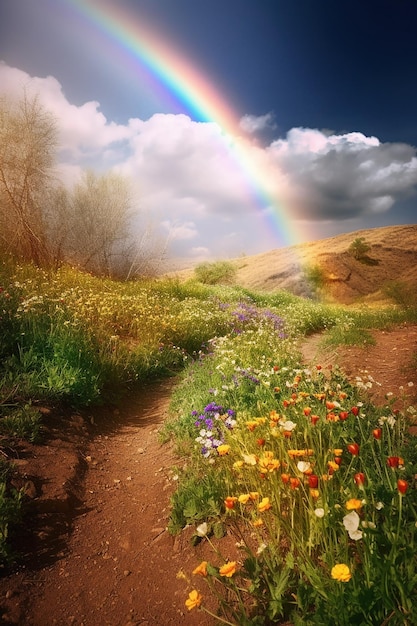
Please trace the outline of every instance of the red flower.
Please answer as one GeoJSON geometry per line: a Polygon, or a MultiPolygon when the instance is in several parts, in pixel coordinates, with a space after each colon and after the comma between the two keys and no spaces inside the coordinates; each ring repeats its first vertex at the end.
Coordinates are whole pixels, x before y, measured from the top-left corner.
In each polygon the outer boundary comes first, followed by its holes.
{"type": "Polygon", "coordinates": [[[376,440],[380,440],[382,435],[382,429],[380,428],[375,428],[372,432],[373,436],[376,440]]]}
{"type": "Polygon", "coordinates": [[[402,479],[398,479],[397,482],[397,487],[400,494],[404,495],[406,492],[408,488],[408,484],[406,480],[402,479]]]}
{"type": "Polygon", "coordinates": [[[347,411],[342,411],[339,413],[339,417],[341,421],[343,421],[347,419],[349,415],[349,412],[347,411]]]}
{"type": "Polygon", "coordinates": [[[356,416],[359,414],[359,408],[356,406],[355,406],[351,408],[351,413],[356,416]]]}
{"type": "Polygon", "coordinates": [[[387,458],[387,465],[392,468],[396,468],[399,466],[400,458],[397,456],[391,456],[387,458]]]}
{"type": "Polygon", "coordinates": [[[311,474],[308,478],[308,483],[310,488],[314,489],[317,488],[318,484],[318,476],[314,474],[311,474]]]}
{"type": "Polygon", "coordinates": [[[363,472],[359,472],[354,475],[354,480],[357,485],[360,486],[365,484],[366,480],[365,474],[363,472]]]}
{"type": "Polygon", "coordinates": [[[265,444],[265,439],[263,438],[258,438],[256,441],[257,445],[260,447],[264,446],[265,444]]]}
{"type": "Polygon", "coordinates": [[[316,425],[319,420],[319,416],[317,415],[311,415],[310,418],[312,424],[315,425],[316,425]]]}
{"type": "Polygon", "coordinates": [[[358,444],[356,443],[352,443],[347,445],[347,449],[353,456],[357,456],[359,453],[360,448],[358,444]]]}
{"type": "Polygon", "coordinates": [[[342,462],[342,457],[338,456],[337,455],[334,459],[334,462],[338,465],[340,466],[342,462]]]}

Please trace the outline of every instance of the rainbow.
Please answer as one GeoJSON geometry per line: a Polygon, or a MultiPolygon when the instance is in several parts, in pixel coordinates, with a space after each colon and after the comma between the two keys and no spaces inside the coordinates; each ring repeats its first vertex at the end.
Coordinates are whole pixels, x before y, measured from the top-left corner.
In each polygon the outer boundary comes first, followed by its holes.
{"type": "Polygon", "coordinates": [[[137,67],[151,76],[158,89],[163,88],[167,95],[181,105],[191,119],[201,122],[214,122],[220,127],[226,146],[243,174],[249,190],[257,205],[271,225],[275,236],[281,245],[287,246],[296,244],[302,237],[300,229],[296,230],[293,222],[269,191],[268,178],[253,158],[245,143],[236,139],[239,134],[239,121],[231,106],[205,76],[194,67],[169,43],[149,28],[137,15],[133,15],[117,3],[97,2],[93,0],[63,0],[81,21],[82,26],[91,29],[94,35],[104,37],[128,58],[137,67]]]}

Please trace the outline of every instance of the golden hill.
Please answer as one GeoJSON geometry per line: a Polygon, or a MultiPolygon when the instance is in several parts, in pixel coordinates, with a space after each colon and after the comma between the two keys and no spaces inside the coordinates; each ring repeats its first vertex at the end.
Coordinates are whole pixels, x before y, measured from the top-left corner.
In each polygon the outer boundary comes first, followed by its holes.
{"type": "MultiPolygon", "coordinates": [[[[324,293],[331,300],[346,304],[364,300],[377,300],[381,298],[381,290],[389,281],[397,281],[414,287],[417,293],[417,225],[403,225],[356,231],[317,241],[313,241],[233,260],[237,268],[235,283],[241,286],[261,291],[288,290],[298,295],[309,296],[311,289],[305,277],[305,267],[319,268],[324,281],[324,293]],[[348,250],[351,244],[358,238],[362,238],[370,247],[364,260],[356,260],[348,250]]],[[[180,273],[184,278],[191,276],[192,272],[180,273]]]]}

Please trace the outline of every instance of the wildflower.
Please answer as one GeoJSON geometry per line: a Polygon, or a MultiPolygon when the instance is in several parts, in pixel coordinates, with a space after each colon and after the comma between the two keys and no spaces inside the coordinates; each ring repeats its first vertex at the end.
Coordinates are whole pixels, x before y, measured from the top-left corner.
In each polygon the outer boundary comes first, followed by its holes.
{"type": "Polygon", "coordinates": [[[265,497],[260,501],[262,502],[259,502],[257,507],[260,513],[261,512],[262,513],[270,509],[272,505],[271,504],[269,500],[269,497],[265,497]]]}
{"type": "Polygon", "coordinates": [[[262,518],[257,518],[252,522],[252,526],[256,528],[264,525],[262,518]]]}
{"type": "Polygon", "coordinates": [[[355,406],[351,408],[351,413],[355,416],[357,416],[359,413],[359,408],[356,406],[355,406]]]}
{"type": "Polygon", "coordinates": [[[188,598],[185,603],[189,611],[196,607],[199,607],[202,601],[202,596],[198,591],[194,589],[189,594],[188,598]]]}
{"type": "Polygon", "coordinates": [[[233,463],[233,469],[238,470],[242,468],[244,464],[244,462],[239,460],[233,463]]]}
{"type": "Polygon", "coordinates": [[[366,477],[364,473],[363,472],[359,472],[354,475],[354,479],[355,483],[359,486],[363,486],[364,485],[366,481],[366,477]]]}
{"type": "Polygon", "coordinates": [[[250,494],[248,493],[246,494],[242,494],[238,496],[238,502],[242,504],[247,504],[250,498],[250,494]]]}
{"type": "Polygon", "coordinates": [[[267,544],[263,543],[261,543],[256,552],[258,556],[267,548],[267,544]]]}
{"type": "Polygon", "coordinates": [[[347,411],[341,411],[339,414],[339,419],[342,421],[346,420],[349,416],[349,412],[347,411]]]}
{"type": "Polygon", "coordinates": [[[294,490],[298,488],[300,484],[300,480],[299,479],[295,477],[291,477],[289,483],[290,481],[290,488],[294,490]]]}
{"type": "Polygon", "coordinates": [[[396,468],[398,467],[400,462],[400,458],[397,456],[389,456],[387,459],[387,465],[392,468],[396,468]]]}
{"type": "Polygon", "coordinates": [[[408,482],[402,479],[398,479],[397,482],[397,487],[400,494],[404,495],[406,492],[408,488],[408,482]]]}
{"type": "Polygon", "coordinates": [[[349,510],[356,510],[361,508],[362,506],[362,501],[358,499],[354,498],[350,498],[346,503],[346,509],[349,510]]]}
{"type": "Polygon", "coordinates": [[[303,412],[305,416],[309,416],[311,413],[311,409],[312,411],[311,407],[304,407],[303,412]]]}
{"type": "Polygon", "coordinates": [[[258,499],[259,497],[259,493],[255,491],[251,492],[250,493],[250,499],[253,501],[258,499]]]}
{"type": "Polygon", "coordinates": [[[348,444],[347,447],[348,451],[354,456],[357,456],[359,453],[360,448],[358,444],[356,443],[350,443],[352,444],[348,444]]]}
{"type": "Polygon", "coordinates": [[[235,574],[237,567],[237,565],[235,561],[231,561],[219,568],[219,573],[221,576],[230,578],[231,577],[235,574]]]}
{"type": "Polygon", "coordinates": [[[334,449],[334,451],[333,451],[335,456],[341,456],[343,452],[343,449],[334,449]]]}
{"type": "Polygon", "coordinates": [[[289,474],[285,473],[282,473],[281,475],[281,479],[284,484],[286,484],[288,483],[290,478],[289,474]]]}
{"type": "Polygon", "coordinates": [[[306,474],[311,474],[312,472],[312,470],[311,463],[306,461],[299,461],[297,464],[297,468],[301,473],[306,474]]]}
{"type": "Polygon", "coordinates": [[[242,455],[244,462],[248,465],[256,465],[257,461],[257,459],[255,455],[253,454],[244,454],[242,455]]]}
{"type": "Polygon", "coordinates": [[[225,507],[228,509],[233,509],[234,507],[235,502],[239,499],[238,498],[234,496],[228,496],[224,501],[225,507]]]}
{"type": "Polygon", "coordinates": [[[310,488],[312,489],[316,489],[318,485],[318,476],[314,474],[310,474],[308,478],[308,483],[310,488]]]}
{"type": "Polygon", "coordinates": [[[319,416],[317,415],[310,415],[310,420],[314,427],[316,425],[319,420],[319,416]]]}
{"type": "Polygon", "coordinates": [[[201,523],[196,529],[197,535],[201,537],[203,537],[207,535],[208,531],[208,526],[206,522],[201,523]]]}
{"type": "Polygon", "coordinates": [[[352,510],[349,514],[345,515],[343,519],[343,524],[348,532],[350,538],[354,540],[362,539],[362,531],[358,531],[360,519],[359,516],[355,510],[352,510]]]}
{"type": "Polygon", "coordinates": [[[203,561],[193,570],[192,574],[195,575],[199,575],[205,577],[207,576],[207,561],[203,561]]]}
{"type": "Polygon", "coordinates": [[[282,424],[281,425],[284,432],[291,432],[295,429],[297,425],[293,422],[291,420],[287,420],[282,424]]]}
{"type": "Polygon", "coordinates": [[[382,429],[380,428],[374,428],[372,432],[373,436],[376,440],[380,440],[382,435],[382,429]]]}
{"type": "Polygon", "coordinates": [[[342,582],[348,582],[351,578],[351,573],[349,567],[345,564],[341,563],[343,564],[337,564],[332,568],[331,573],[331,577],[335,580],[342,582]]]}
{"type": "Polygon", "coordinates": [[[220,456],[223,456],[228,454],[230,450],[230,445],[226,444],[222,444],[217,447],[217,451],[220,456]]]}
{"type": "Polygon", "coordinates": [[[323,518],[325,514],[325,512],[323,508],[316,508],[314,512],[317,518],[323,518]]]}

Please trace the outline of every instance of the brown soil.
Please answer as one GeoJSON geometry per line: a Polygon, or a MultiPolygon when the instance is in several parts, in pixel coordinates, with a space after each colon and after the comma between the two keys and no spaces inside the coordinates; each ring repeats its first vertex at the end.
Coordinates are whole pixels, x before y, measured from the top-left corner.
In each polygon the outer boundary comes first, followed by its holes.
{"type": "MultiPolygon", "coordinates": [[[[209,552],[204,542],[195,548],[190,543],[192,528],[173,538],[166,530],[169,513],[169,498],[175,487],[175,464],[179,462],[170,445],[159,443],[158,430],[166,415],[173,382],[164,382],[144,389],[117,411],[103,410],[86,415],[56,416],[46,410],[47,440],[42,446],[23,446],[17,450],[15,486],[26,485],[29,514],[23,531],[14,541],[22,557],[13,571],[4,571],[0,584],[1,623],[34,626],[80,626],[193,625],[208,626],[215,622],[199,610],[187,612],[184,602],[195,581],[189,580],[191,571],[209,552]]],[[[323,352],[318,346],[319,338],[311,338],[304,346],[305,362],[327,365],[338,362],[349,376],[371,376],[375,382],[371,390],[375,402],[384,403],[386,392],[407,396],[406,403],[416,402],[417,388],[416,362],[417,346],[417,326],[405,325],[390,332],[374,332],[376,346],[368,348],[344,348],[334,352],[323,352]]],[[[231,559],[236,538],[229,536],[222,540],[222,548],[231,559]]],[[[205,585],[197,585],[203,593],[205,585]]]]}

